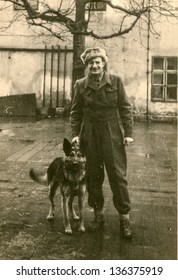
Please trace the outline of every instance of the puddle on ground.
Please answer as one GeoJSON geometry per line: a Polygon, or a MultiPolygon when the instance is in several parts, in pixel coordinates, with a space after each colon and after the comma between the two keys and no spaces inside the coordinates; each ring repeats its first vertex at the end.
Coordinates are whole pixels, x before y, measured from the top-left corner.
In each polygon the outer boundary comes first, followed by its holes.
{"type": "Polygon", "coordinates": [[[25,139],[21,139],[20,142],[23,143],[34,143],[35,141],[36,140],[25,139]]]}
{"type": "Polygon", "coordinates": [[[146,153],[145,156],[147,158],[154,158],[155,156],[155,154],[153,153],[146,153]]]}
{"type": "Polygon", "coordinates": [[[0,182],[4,183],[8,183],[12,181],[8,179],[0,179],[0,182]]]}
{"type": "Polygon", "coordinates": [[[11,136],[15,136],[15,134],[9,129],[0,129],[0,136],[1,134],[11,136]]]}
{"type": "Polygon", "coordinates": [[[164,160],[163,163],[165,168],[171,169],[172,165],[171,166],[171,161],[169,160],[164,160]]]}
{"type": "Polygon", "coordinates": [[[145,153],[139,152],[141,153],[137,153],[138,156],[148,158],[154,158],[155,156],[155,154],[153,153],[145,153]]]}

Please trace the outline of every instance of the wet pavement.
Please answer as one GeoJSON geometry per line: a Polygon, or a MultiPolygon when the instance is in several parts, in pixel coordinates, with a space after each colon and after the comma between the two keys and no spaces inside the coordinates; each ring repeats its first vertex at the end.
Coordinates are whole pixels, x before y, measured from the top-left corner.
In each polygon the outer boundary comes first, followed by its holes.
{"type": "MultiPolygon", "coordinates": [[[[56,217],[53,223],[46,221],[49,205],[47,187],[40,186],[29,178],[29,170],[32,166],[37,167],[41,170],[45,170],[50,162],[56,157],[62,154],[62,142],[64,137],[70,137],[70,127],[68,119],[56,118],[37,121],[26,119],[6,119],[0,118],[0,197],[1,201],[0,208],[1,213],[0,220],[0,260],[7,260],[90,260],[177,260],[177,201],[176,165],[177,157],[176,124],[150,123],[136,122],[134,126],[134,137],[135,141],[133,147],[127,147],[128,163],[128,175],[130,195],[132,201],[131,222],[135,237],[130,242],[122,240],[119,233],[119,222],[118,215],[112,203],[112,194],[106,177],[104,184],[105,202],[105,225],[103,231],[96,233],[87,232],[83,234],[78,232],[76,223],[72,222],[73,236],[68,236],[64,232],[60,202],[60,195],[59,190],[56,196],[56,217]]],[[[93,213],[86,203],[85,212],[85,222],[86,228],[93,217],[93,213]]]]}

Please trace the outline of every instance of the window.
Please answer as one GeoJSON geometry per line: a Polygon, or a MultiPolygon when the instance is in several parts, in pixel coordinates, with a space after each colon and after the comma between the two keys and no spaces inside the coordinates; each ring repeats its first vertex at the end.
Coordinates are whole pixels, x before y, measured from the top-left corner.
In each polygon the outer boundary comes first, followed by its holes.
{"type": "MultiPolygon", "coordinates": [[[[28,0],[29,3],[34,10],[38,10],[38,8],[39,0],[28,0]]],[[[14,9],[17,10],[24,10],[23,6],[17,5],[19,4],[14,4],[14,9]]],[[[20,4],[21,2],[21,0],[15,0],[17,1],[15,2],[20,4]]]]}
{"type": "Polygon", "coordinates": [[[164,102],[171,101],[177,101],[178,83],[178,58],[176,57],[153,57],[152,64],[152,79],[151,100],[154,101],[166,101],[164,102]]]}
{"type": "Polygon", "coordinates": [[[104,2],[88,2],[86,5],[86,10],[99,11],[106,11],[106,3],[104,2]]]}

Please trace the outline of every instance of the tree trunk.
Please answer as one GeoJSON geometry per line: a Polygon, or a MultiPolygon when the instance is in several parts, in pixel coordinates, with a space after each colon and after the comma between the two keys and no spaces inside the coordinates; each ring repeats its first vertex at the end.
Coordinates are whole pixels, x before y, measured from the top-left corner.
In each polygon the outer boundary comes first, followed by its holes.
{"type": "MultiPolygon", "coordinates": [[[[74,34],[73,37],[73,66],[72,89],[76,80],[81,78],[84,76],[85,68],[80,58],[80,56],[85,49],[85,37],[84,35],[80,35],[74,34]]],[[[86,27],[83,25],[85,24],[80,24],[85,22],[85,5],[87,1],[85,0],[76,0],[76,15],[75,22],[78,23],[77,28],[80,28],[81,30],[86,27]]],[[[72,99],[73,97],[73,89],[72,91],[72,99]]]]}

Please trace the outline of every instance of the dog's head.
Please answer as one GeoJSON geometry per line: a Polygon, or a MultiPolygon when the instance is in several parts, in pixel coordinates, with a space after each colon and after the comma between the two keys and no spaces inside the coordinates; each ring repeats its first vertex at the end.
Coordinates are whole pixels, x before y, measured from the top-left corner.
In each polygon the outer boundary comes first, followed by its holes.
{"type": "Polygon", "coordinates": [[[65,137],[63,143],[63,148],[65,155],[65,161],[69,168],[70,167],[73,171],[77,171],[79,169],[84,168],[86,162],[86,158],[83,153],[82,149],[79,144],[79,143],[76,142],[72,143],[67,139],[65,137]]]}

